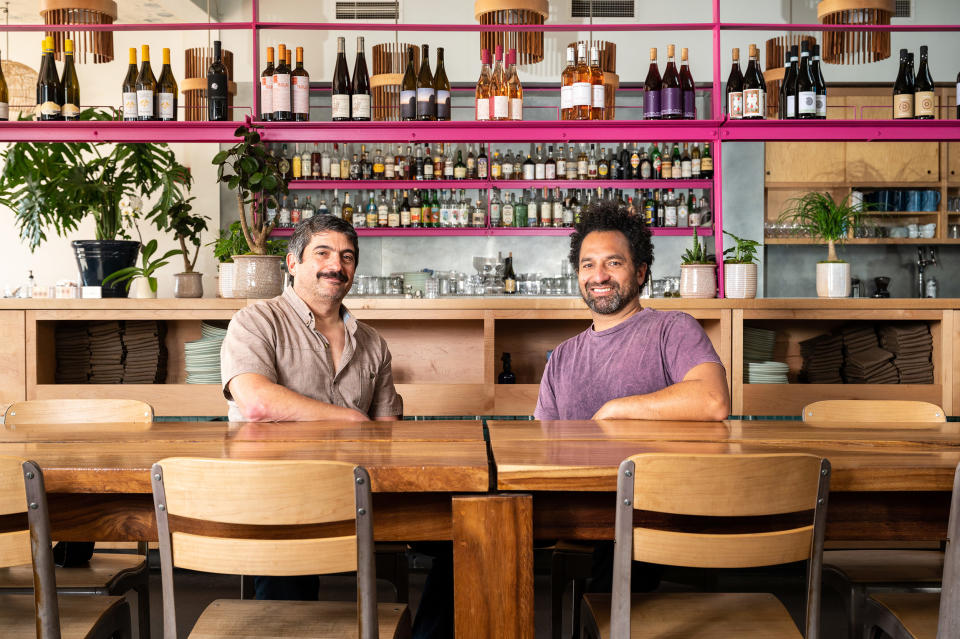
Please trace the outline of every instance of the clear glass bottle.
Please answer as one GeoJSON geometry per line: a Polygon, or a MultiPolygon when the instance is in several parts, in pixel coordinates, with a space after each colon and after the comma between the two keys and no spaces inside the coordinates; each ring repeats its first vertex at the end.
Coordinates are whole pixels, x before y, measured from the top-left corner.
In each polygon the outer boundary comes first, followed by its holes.
{"type": "Polygon", "coordinates": [[[485,228],[487,221],[487,211],[482,198],[478,198],[475,205],[471,204],[471,210],[472,228],[485,228]]]}
{"type": "Polygon", "coordinates": [[[544,187],[543,192],[543,197],[541,198],[540,207],[539,222],[541,227],[548,228],[553,227],[553,211],[554,203],[550,189],[544,187]]]}
{"type": "Polygon", "coordinates": [[[377,227],[387,227],[389,224],[389,204],[388,204],[385,191],[381,191],[377,203],[377,227]]]}
{"type": "Polygon", "coordinates": [[[288,198],[282,198],[280,208],[278,212],[278,218],[277,226],[281,228],[286,228],[291,226],[291,211],[288,198]]]}
{"type": "Polygon", "coordinates": [[[534,163],[534,167],[535,179],[540,180],[546,179],[546,159],[544,158],[541,144],[536,144],[536,155],[534,163]]]}
{"type": "Polygon", "coordinates": [[[317,214],[317,208],[313,205],[311,196],[308,195],[304,204],[301,209],[301,219],[304,220],[309,219],[313,217],[317,214]]]}
{"type": "Polygon", "coordinates": [[[523,89],[518,76],[516,65],[516,49],[510,49],[507,55],[507,84],[509,100],[509,119],[513,121],[521,121],[523,118],[523,89]]]}
{"type": "Polygon", "coordinates": [[[333,216],[344,220],[343,208],[339,200],[338,194],[338,190],[334,189],[334,197],[330,206],[329,213],[333,216]]]}
{"type": "Polygon", "coordinates": [[[515,226],[514,209],[515,211],[514,197],[514,193],[508,193],[502,206],[501,217],[501,227],[511,227],[515,226]]]}
{"type": "Polygon", "coordinates": [[[501,223],[502,209],[503,204],[501,202],[499,189],[494,188],[491,196],[489,208],[489,226],[492,228],[500,227],[501,223]]]}
{"type": "Polygon", "coordinates": [[[512,153],[508,148],[503,158],[501,166],[502,179],[507,180],[513,179],[513,170],[514,166],[512,153]]]}
{"type": "Polygon", "coordinates": [[[375,199],[375,195],[373,191],[369,191],[369,198],[365,208],[366,220],[366,226],[369,228],[374,228],[378,226],[378,208],[375,199]]]}

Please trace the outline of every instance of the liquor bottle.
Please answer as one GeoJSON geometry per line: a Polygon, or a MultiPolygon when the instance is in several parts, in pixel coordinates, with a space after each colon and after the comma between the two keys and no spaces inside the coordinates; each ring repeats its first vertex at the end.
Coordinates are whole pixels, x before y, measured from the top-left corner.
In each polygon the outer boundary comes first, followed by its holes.
{"type": "Polygon", "coordinates": [[[567,157],[565,161],[565,179],[570,180],[577,179],[578,168],[579,164],[577,160],[574,156],[574,148],[572,144],[569,144],[567,150],[567,157]]]}
{"type": "Polygon", "coordinates": [[[272,121],[274,113],[273,102],[273,78],[275,70],[274,61],[274,47],[267,47],[266,51],[267,65],[261,74],[260,83],[260,118],[264,121],[272,121]]]}
{"type": "Polygon", "coordinates": [[[410,203],[410,223],[413,228],[420,228],[421,226],[425,226],[421,217],[422,209],[422,202],[418,190],[413,190],[410,203]]]}
{"type": "Polygon", "coordinates": [[[526,159],[522,165],[522,178],[525,180],[535,180],[535,165],[531,158],[530,154],[527,154],[526,159]]]}
{"type": "Polygon", "coordinates": [[[688,62],[688,48],[681,48],[681,63],[680,76],[683,110],[683,119],[696,119],[696,94],[695,83],[692,76],[688,62]]]}
{"type": "Polygon", "coordinates": [[[492,87],[492,82],[490,66],[490,54],[489,50],[483,49],[481,52],[481,70],[475,90],[475,119],[478,121],[490,121],[490,103],[492,87]]]}
{"type": "Polygon", "coordinates": [[[292,224],[291,203],[289,198],[282,198],[282,200],[277,217],[277,226],[283,228],[290,227],[292,224]]]}
{"type": "Polygon", "coordinates": [[[682,159],[678,145],[674,142],[673,146],[672,157],[672,179],[682,179],[682,159]]]}
{"type": "Polygon", "coordinates": [[[545,159],[543,155],[541,144],[536,144],[536,154],[534,158],[534,179],[541,180],[546,179],[545,175],[546,169],[545,159]]]}
{"type": "Polygon", "coordinates": [[[291,74],[293,117],[295,121],[309,121],[309,106],[310,88],[309,75],[303,66],[303,47],[296,47],[296,65],[291,74]]]}
{"type": "Polygon", "coordinates": [[[400,119],[404,121],[412,121],[416,120],[417,114],[417,78],[414,67],[414,62],[415,50],[412,46],[408,48],[408,63],[402,81],[400,99],[400,119]]]}
{"type": "Polygon", "coordinates": [[[334,191],[334,197],[332,202],[330,206],[330,214],[335,217],[342,219],[344,219],[343,211],[343,207],[340,203],[338,195],[338,191],[336,188],[334,191]]]}
{"type": "MultiPolygon", "coordinates": [[[[353,224],[353,217],[354,211],[353,207],[350,203],[350,196],[349,192],[345,192],[344,202],[341,208],[341,217],[349,223],[353,224]]],[[[337,201],[335,196],[334,202],[336,206],[337,201]]]]}
{"type": "Polygon", "coordinates": [[[732,53],[732,68],[727,80],[726,92],[727,112],[730,119],[738,120],[743,118],[743,76],[741,72],[739,60],[739,48],[733,48],[732,53]]]}
{"type": "Polygon", "coordinates": [[[797,95],[797,80],[799,75],[798,54],[798,47],[795,45],[790,47],[790,55],[789,66],[785,73],[783,84],[782,97],[784,108],[785,119],[795,119],[798,117],[797,110],[798,106],[797,95]]]}
{"type": "Polygon", "coordinates": [[[681,119],[683,115],[682,92],[679,74],[675,62],[675,45],[671,44],[667,48],[667,63],[661,85],[661,95],[660,102],[662,119],[681,119]]]}
{"type": "Polygon", "coordinates": [[[477,158],[474,153],[472,143],[468,147],[468,154],[466,160],[466,179],[472,180],[478,178],[477,165],[477,158]]]}
{"type": "Polygon", "coordinates": [[[929,70],[928,57],[928,46],[923,44],[920,48],[920,64],[917,70],[915,86],[914,115],[916,119],[933,119],[936,117],[935,94],[935,88],[932,76],[929,70]]]}
{"type": "Polygon", "coordinates": [[[361,145],[361,161],[360,165],[361,169],[361,179],[365,180],[369,180],[373,179],[373,164],[368,158],[365,145],[361,145]]]}
{"type": "Polygon", "coordinates": [[[528,224],[528,205],[525,198],[527,194],[522,190],[514,206],[514,227],[526,227],[528,224]]]}
{"type": "Polygon", "coordinates": [[[542,196],[540,199],[539,225],[544,228],[549,228],[553,226],[553,207],[554,203],[550,189],[544,187],[542,196]]]}
{"type": "Polygon", "coordinates": [[[408,191],[404,189],[400,209],[400,224],[401,228],[409,228],[411,225],[411,212],[408,191]]]}
{"type": "Polygon", "coordinates": [[[40,120],[46,121],[61,120],[61,114],[61,87],[53,55],[53,37],[45,37],[43,41],[42,49],[43,53],[41,65],[36,85],[37,103],[39,107],[40,120]]]}
{"type": "MultiPolygon", "coordinates": [[[[123,121],[135,121],[137,118],[137,105],[136,82],[138,73],[136,53],[136,49],[131,47],[129,50],[129,63],[127,72],[122,85],[123,121]]],[[[37,95],[38,104],[43,104],[39,101],[41,96],[37,95]]],[[[41,72],[44,71],[43,65],[41,65],[41,72]]]]}
{"type": "Polygon", "coordinates": [[[370,80],[364,53],[364,37],[360,36],[357,40],[357,50],[351,85],[351,119],[355,121],[371,121],[371,91],[370,80]]]}
{"type": "Polygon", "coordinates": [[[549,145],[547,158],[544,163],[544,179],[549,180],[557,180],[557,167],[554,155],[553,145],[549,145]]]}
{"type": "Polygon", "coordinates": [[[444,57],[444,47],[437,47],[437,70],[434,76],[434,86],[436,105],[436,120],[449,121],[451,118],[451,103],[450,84],[445,70],[444,57]]]}
{"type": "Polygon", "coordinates": [[[149,46],[142,44],[141,65],[136,84],[137,98],[137,119],[141,121],[155,120],[157,116],[156,102],[157,82],[150,65],[149,46]]]}
{"type": "Polygon", "coordinates": [[[348,70],[345,54],[345,37],[337,37],[337,44],[338,50],[332,82],[331,113],[333,121],[349,121],[351,117],[351,81],[348,70]]]}
{"type": "Polygon", "coordinates": [[[502,209],[503,205],[501,201],[499,189],[493,188],[489,206],[489,226],[492,228],[497,228],[501,226],[502,222],[502,209]]]}
{"type": "Polygon", "coordinates": [[[495,61],[492,73],[491,92],[492,99],[491,112],[491,119],[497,121],[501,121],[509,119],[509,91],[503,66],[503,49],[501,45],[497,45],[495,51],[495,61]]]}
{"type": "Polygon", "coordinates": [[[816,96],[816,111],[817,119],[826,119],[827,109],[827,91],[825,81],[822,73],[820,53],[820,45],[816,43],[813,47],[812,58],[812,65],[811,70],[814,76],[816,96]]]}
{"type": "Polygon", "coordinates": [[[713,175],[713,160],[710,151],[710,144],[705,142],[701,160],[701,177],[704,179],[712,179],[713,175]]]}
{"type": "Polygon", "coordinates": [[[591,119],[593,102],[592,89],[592,74],[587,63],[585,43],[579,42],[577,46],[577,63],[573,86],[573,110],[571,119],[580,120],[587,120],[591,119]]]}
{"type": "Polygon", "coordinates": [[[591,143],[588,158],[587,179],[597,179],[599,175],[599,163],[596,151],[596,145],[591,143]]]}
{"type": "Polygon", "coordinates": [[[553,227],[559,228],[564,226],[565,208],[565,202],[561,196],[559,188],[555,188],[552,196],[553,208],[552,215],[553,227]]]}
{"type": "Polygon", "coordinates": [[[515,226],[515,205],[513,199],[513,193],[509,193],[507,198],[505,198],[501,211],[501,227],[511,227],[515,226]]]}
{"type": "Polygon", "coordinates": [[[453,174],[454,179],[461,180],[466,179],[466,166],[463,161],[462,154],[462,150],[458,149],[457,154],[457,160],[455,164],[454,163],[453,174]]]}
{"type": "Polygon", "coordinates": [[[374,198],[374,192],[370,190],[368,200],[365,209],[365,220],[367,228],[376,228],[378,225],[378,208],[374,198]]]}
{"type": "Polygon", "coordinates": [[[62,119],[69,121],[79,120],[80,108],[80,88],[74,61],[74,40],[66,39],[64,44],[65,58],[63,72],[61,80],[61,98],[60,102],[62,119]]]}
{"type": "Polygon", "coordinates": [[[512,174],[514,179],[522,179],[523,175],[523,170],[522,163],[523,157],[520,151],[516,151],[518,152],[513,156],[513,169],[512,174]]]}
{"type": "Polygon", "coordinates": [[[664,212],[663,219],[663,226],[668,227],[677,227],[678,218],[678,212],[677,211],[678,203],[673,189],[669,189],[663,201],[663,208],[664,212]]]}
{"type": "Polygon", "coordinates": [[[691,179],[700,179],[702,175],[701,172],[701,155],[699,145],[694,144],[691,154],[691,179]]]}
{"type": "MultiPolygon", "coordinates": [[[[640,156],[637,171],[635,174],[631,172],[631,179],[637,179],[648,180],[653,178],[653,164],[645,149],[640,156]]],[[[632,163],[632,156],[631,158],[631,165],[632,163]]]]}
{"type": "Polygon", "coordinates": [[[2,67],[0,67],[0,121],[9,121],[9,90],[4,76],[2,71],[2,67]]]}
{"type": "Polygon", "coordinates": [[[385,180],[385,163],[381,148],[377,147],[374,157],[372,171],[372,178],[375,180],[385,180]]]}
{"type": "Polygon", "coordinates": [[[504,294],[515,294],[517,291],[517,277],[514,270],[512,252],[509,255],[505,260],[504,275],[504,294]]]}
{"type": "Polygon", "coordinates": [[[437,227],[440,225],[439,221],[439,217],[441,209],[441,204],[439,196],[439,191],[433,191],[432,212],[431,221],[433,227],[437,227]]]}
{"type": "Polygon", "coordinates": [[[487,224],[487,212],[482,199],[478,198],[476,201],[475,205],[471,205],[471,226],[474,228],[484,228],[487,224]]]}
{"type": "Polygon", "coordinates": [[[660,102],[661,92],[661,78],[657,61],[657,48],[650,48],[650,64],[644,85],[644,119],[660,119],[661,115],[661,106],[660,102]]]}
{"type": "Polygon", "coordinates": [[[436,120],[436,95],[434,87],[434,79],[430,68],[429,57],[429,45],[423,44],[421,47],[421,59],[420,68],[417,81],[417,119],[423,121],[432,121],[436,120]]]}
{"type": "Polygon", "coordinates": [[[514,176],[513,171],[513,159],[511,151],[507,149],[501,163],[501,171],[502,179],[507,180],[513,179],[514,176]]]}
{"type": "Polygon", "coordinates": [[[291,99],[291,70],[286,62],[287,52],[285,44],[279,44],[278,49],[278,58],[273,77],[273,106],[274,112],[273,121],[292,121],[291,99]]]}
{"type": "Polygon", "coordinates": [[[560,113],[560,120],[577,119],[572,117],[573,111],[573,87],[576,69],[575,60],[575,49],[571,46],[567,46],[566,53],[567,64],[562,72],[561,77],[561,85],[560,92],[561,96],[560,113]]]}
{"type": "Polygon", "coordinates": [[[657,143],[653,143],[650,157],[652,168],[652,179],[661,179],[663,176],[662,169],[663,171],[662,163],[663,159],[657,143]]]}
{"type": "Polygon", "coordinates": [[[519,121],[523,119],[523,89],[519,79],[516,67],[516,49],[510,49],[507,55],[507,83],[509,99],[509,119],[513,121],[519,121]]]}
{"type": "Polygon", "coordinates": [[[395,156],[390,153],[390,150],[388,146],[387,151],[384,157],[384,172],[383,179],[389,180],[393,180],[397,178],[395,156]]]}
{"type": "MultiPolygon", "coordinates": [[[[208,121],[226,121],[230,119],[228,112],[228,79],[227,70],[222,61],[221,41],[215,40],[213,44],[213,60],[207,71],[207,95],[208,121]]],[[[289,87],[289,77],[287,83],[289,87]]],[[[289,108],[289,99],[287,105],[289,108]]]]}
{"type": "Polygon", "coordinates": [[[749,47],[749,60],[743,83],[743,119],[766,119],[766,85],[760,68],[758,56],[758,47],[752,43],[749,47]]]}
{"type": "MultiPolygon", "coordinates": [[[[308,195],[305,203],[301,209],[301,219],[309,219],[318,214],[318,208],[312,204],[312,196],[308,195]]],[[[325,202],[322,199],[321,204],[324,213],[328,213],[325,202]]]]}
{"type": "Polygon", "coordinates": [[[313,150],[310,155],[311,163],[311,176],[313,180],[330,179],[330,169],[331,163],[329,154],[327,152],[325,143],[322,152],[319,148],[318,143],[314,143],[313,150]]]}
{"type": "MultiPolygon", "coordinates": [[[[526,200],[527,208],[527,216],[526,227],[535,228],[539,226],[539,216],[540,204],[534,196],[534,192],[531,188],[530,198],[526,200]]],[[[524,197],[526,197],[525,192],[524,193],[524,197]]]]}
{"type": "MultiPolygon", "coordinates": [[[[350,178],[351,168],[351,164],[350,159],[348,156],[347,147],[348,146],[344,145],[344,149],[342,154],[340,157],[340,179],[346,179],[350,178]]],[[[331,167],[331,173],[333,170],[331,167]]]]}
{"type": "Polygon", "coordinates": [[[176,121],[178,118],[178,86],[172,72],[170,61],[170,48],[162,48],[162,60],[163,64],[157,86],[158,119],[162,121],[176,121]]]}
{"type": "Polygon", "coordinates": [[[290,222],[292,226],[296,226],[300,222],[302,218],[302,209],[299,203],[298,196],[294,195],[293,198],[293,203],[290,209],[290,222]]]}
{"type": "Polygon", "coordinates": [[[367,215],[362,202],[362,196],[358,195],[357,200],[357,205],[352,210],[353,215],[352,216],[353,225],[357,228],[365,228],[367,225],[367,215]]]}
{"type": "Polygon", "coordinates": [[[816,89],[813,75],[811,71],[809,57],[810,51],[808,41],[804,40],[801,44],[801,56],[796,83],[797,117],[801,119],[816,119],[816,89]]]}
{"type": "Polygon", "coordinates": [[[294,149],[294,153],[290,160],[291,172],[291,179],[296,180],[302,179],[302,157],[300,153],[299,143],[296,143],[294,149]]]}
{"type": "Polygon", "coordinates": [[[665,143],[663,151],[661,155],[661,173],[659,177],[663,179],[672,179],[673,175],[673,160],[670,151],[669,145],[665,143]]]}
{"type": "Polygon", "coordinates": [[[591,46],[591,66],[590,66],[592,90],[592,102],[591,119],[596,120],[603,120],[605,116],[605,94],[604,75],[599,62],[599,57],[598,48],[595,44],[591,46]]]}
{"type": "Polygon", "coordinates": [[[480,152],[477,158],[477,178],[486,180],[489,176],[490,172],[489,160],[487,154],[485,145],[481,144],[480,147],[480,152]]]}
{"type": "Polygon", "coordinates": [[[687,143],[683,143],[683,149],[681,157],[681,179],[692,179],[692,160],[687,143]]]}
{"type": "Polygon", "coordinates": [[[423,180],[432,180],[439,176],[442,171],[441,167],[435,165],[434,160],[430,152],[429,147],[427,147],[423,163],[423,180]]]}
{"type": "Polygon", "coordinates": [[[610,166],[605,149],[601,148],[600,156],[597,161],[597,170],[596,177],[599,179],[610,179],[610,166]]]}
{"type": "Polygon", "coordinates": [[[398,228],[401,224],[400,212],[398,209],[396,198],[396,191],[393,191],[388,211],[388,221],[387,226],[391,228],[398,228]]]}
{"type": "Polygon", "coordinates": [[[387,227],[389,224],[389,205],[386,198],[386,191],[381,191],[377,201],[377,227],[387,227]]]}

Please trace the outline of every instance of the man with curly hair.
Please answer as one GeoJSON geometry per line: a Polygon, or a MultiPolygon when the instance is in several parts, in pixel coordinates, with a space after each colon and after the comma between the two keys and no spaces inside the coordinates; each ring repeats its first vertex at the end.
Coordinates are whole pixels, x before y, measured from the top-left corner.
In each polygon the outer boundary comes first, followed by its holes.
{"type": "Polygon", "coordinates": [[[651,235],[643,220],[611,201],[602,201],[586,210],[571,237],[570,261],[578,276],[580,293],[592,313],[593,326],[559,345],[552,353],[541,380],[535,418],[542,420],[624,419],[713,421],[727,418],[731,406],[724,367],[699,323],[687,313],[640,308],[639,292],[648,277],[653,258],[651,235]]]}

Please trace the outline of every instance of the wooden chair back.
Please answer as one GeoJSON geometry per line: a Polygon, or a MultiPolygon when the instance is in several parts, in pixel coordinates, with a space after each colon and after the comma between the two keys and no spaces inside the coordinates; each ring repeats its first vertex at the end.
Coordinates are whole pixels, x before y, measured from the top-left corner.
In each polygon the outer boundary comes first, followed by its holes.
{"type": "Polygon", "coordinates": [[[802,418],[804,422],[815,424],[828,424],[870,422],[893,423],[919,423],[946,422],[944,410],[936,405],[928,402],[904,400],[825,400],[811,403],[805,406],[802,411],[802,418]]]}
{"type": "Polygon", "coordinates": [[[150,404],[138,400],[122,399],[59,399],[55,400],[30,400],[12,403],[7,409],[4,416],[4,425],[12,425],[63,422],[77,423],[122,422],[149,423],[153,421],[154,412],[150,404]]]}
{"type": "Polygon", "coordinates": [[[958,465],[955,475],[948,525],[947,539],[945,551],[937,631],[937,639],[946,639],[960,636],[960,571],[960,549],[957,542],[957,535],[960,535],[960,465],[958,465]]]}
{"type": "Polygon", "coordinates": [[[704,454],[692,455],[651,453],[632,456],[619,467],[615,535],[616,541],[611,616],[611,638],[620,639],[630,638],[630,577],[632,560],[670,565],[706,568],[738,568],[776,565],[809,559],[806,639],[816,639],[819,625],[821,564],[830,469],[829,461],[807,454],[704,454]]]}
{"type": "Polygon", "coordinates": [[[176,639],[173,567],[216,573],[281,576],[321,574],[358,571],[358,626],[360,639],[373,639],[378,637],[371,504],[369,475],[364,468],[341,462],[296,460],[292,461],[179,458],[167,458],[152,466],[153,490],[159,535],[164,616],[164,639],[176,639]]]}

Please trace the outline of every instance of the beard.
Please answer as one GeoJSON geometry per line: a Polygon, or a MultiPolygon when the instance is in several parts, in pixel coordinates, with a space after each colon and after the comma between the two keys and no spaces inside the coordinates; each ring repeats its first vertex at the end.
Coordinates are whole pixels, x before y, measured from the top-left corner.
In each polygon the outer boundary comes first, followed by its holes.
{"type": "MultiPolygon", "coordinates": [[[[601,284],[613,288],[611,295],[597,298],[590,292],[589,287],[585,286],[581,289],[581,295],[585,302],[592,311],[603,315],[616,313],[639,295],[639,284],[633,280],[628,281],[622,286],[612,279],[601,284]]],[[[595,283],[589,286],[596,286],[595,283]]]]}

